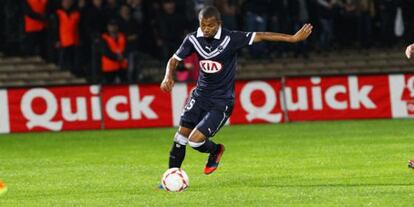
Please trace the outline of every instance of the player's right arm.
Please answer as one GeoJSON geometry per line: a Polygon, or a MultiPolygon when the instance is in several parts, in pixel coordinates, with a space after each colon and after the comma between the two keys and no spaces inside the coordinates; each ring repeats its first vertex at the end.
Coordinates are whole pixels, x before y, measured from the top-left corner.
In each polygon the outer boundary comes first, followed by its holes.
{"type": "Polygon", "coordinates": [[[171,92],[175,82],[174,81],[174,77],[175,71],[179,63],[179,60],[178,60],[173,57],[171,57],[168,62],[167,64],[166,71],[165,75],[160,87],[162,91],[167,92],[171,92]]]}
{"type": "Polygon", "coordinates": [[[409,45],[406,49],[405,53],[408,59],[410,59],[412,55],[414,52],[414,44],[410,44],[412,45],[409,45]]]}

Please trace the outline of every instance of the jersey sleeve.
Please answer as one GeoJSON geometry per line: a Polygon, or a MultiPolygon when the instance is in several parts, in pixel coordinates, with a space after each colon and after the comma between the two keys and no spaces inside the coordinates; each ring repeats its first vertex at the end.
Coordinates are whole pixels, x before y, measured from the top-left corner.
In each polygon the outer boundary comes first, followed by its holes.
{"type": "Polygon", "coordinates": [[[232,31],[232,35],[231,36],[233,44],[234,47],[238,49],[251,45],[252,45],[256,34],[255,32],[248,32],[236,31],[232,31]]]}
{"type": "Polygon", "coordinates": [[[180,61],[181,61],[190,55],[194,52],[194,48],[192,44],[189,40],[189,35],[187,35],[187,36],[183,41],[181,45],[178,50],[177,50],[173,56],[176,59],[180,61]]]}

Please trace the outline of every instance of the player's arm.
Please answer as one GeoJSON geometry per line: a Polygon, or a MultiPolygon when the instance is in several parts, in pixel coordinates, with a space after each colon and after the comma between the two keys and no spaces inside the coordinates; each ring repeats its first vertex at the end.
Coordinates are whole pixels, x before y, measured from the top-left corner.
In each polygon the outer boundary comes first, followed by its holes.
{"type": "Polygon", "coordinates": [[[174,85],[174,77],[175,71],[180,61],[173,57],[171,57],[168,62],[166,68],[166,72],[163,80],[160,87],[162,91],[167,92],[171,92],[172,89],[174,85]]]}
{"type": "Polygon", "coordinates": [[[412,45],[409,45],[406,49],[405,53],[408,59],[410,59],[412,55],[414,52],[414,44],[410,44],[412,45]]]}
{"type": "Polygon", "coordinates": [[[309,24],[305,24],[302,28],[293,35],[285,34],[281,33],[267,32],[256,32],[253,42],[270,41],[285,42],[294,43],[302,41],[307,39],[308,37],[312,32],[313,25],[309,24]]]}

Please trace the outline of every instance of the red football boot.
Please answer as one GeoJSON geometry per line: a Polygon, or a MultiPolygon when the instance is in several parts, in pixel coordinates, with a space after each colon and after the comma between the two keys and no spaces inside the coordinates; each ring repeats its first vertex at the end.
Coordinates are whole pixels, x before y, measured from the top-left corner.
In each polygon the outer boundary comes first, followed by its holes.
{"type": "Polygon", "coordinates": [[[204,169],[204,173],[207,174],[207,175],[212,173],[217,169],[222,156],[225,150],[225,149],[224,145],[220,144],[219,143],[217,152],[214,154],[210,154],[206,165],[204,169]]]}

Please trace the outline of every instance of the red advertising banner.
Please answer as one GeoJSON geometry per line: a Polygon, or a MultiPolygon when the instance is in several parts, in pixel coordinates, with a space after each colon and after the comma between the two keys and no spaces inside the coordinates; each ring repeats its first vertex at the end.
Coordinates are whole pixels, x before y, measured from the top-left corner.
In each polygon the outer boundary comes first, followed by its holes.
{"type": "MultiPolygon", "coordinates": [[[[42,131],[54,131],[98,129],[141,128],[152,127],[170,127],[178,125],[181,113],[191,90],[194,84],[176,84],[171,93],[165,93],[160,90],[158,84],[139,85],[97,86],[70,86],[39,88],[5,89],[0,90],[0,133],[42,131]]],[[[414,73],[403,75],[379,75],[287,78],[282,87],[281,81],[275,80],[237,81],[235,87],[236,98],[233,113],[229,120],[229,124],[272,123],[284,123],[287,116],[289,121],[330,120],[380,118],[397,118],[414,117],[414,73]]]]}
{"type": "Polygon", "coordinates": [[[171,94],[162,92],[157,85],[153,84],[151,85],[144,85],[140,86],[136,85],[105,86],[102,90],[102,108],[104,120],[104,125],[106,129],[129,128],[160,127],[168,127],[173,125],[172,118],[172,105],[171,94]]]}
{"type": "Polygon", "coordinates": [[[238,81],[235,86],[236,99],[232,116],[230,118],[230,123],[233,124],[260,123],[279,123],[283,122],[283,115],[282,108],[280,96],[281,86],[281,82],[277,80],[271,80],[269,81],[238,81]]]}
{"type": "Polygon", "coordinates": [[[386,118],[391,118],[391,109],[388,75],[377,75],[375,76],[350,76],[318,77],[288,78],[284,89],[286,106],[288,113],[289,121],[325,120],[348,119],[386,118]]]}
{"type": "Polygon", "coordinates": [[[87,129],[101,129],[101,115],[99,95],[99,86],[69,86],[67,87],[33,88],[27,89],[8,89],[8,106],[10,132],[48,131],[78,130],[87,129]]]}

